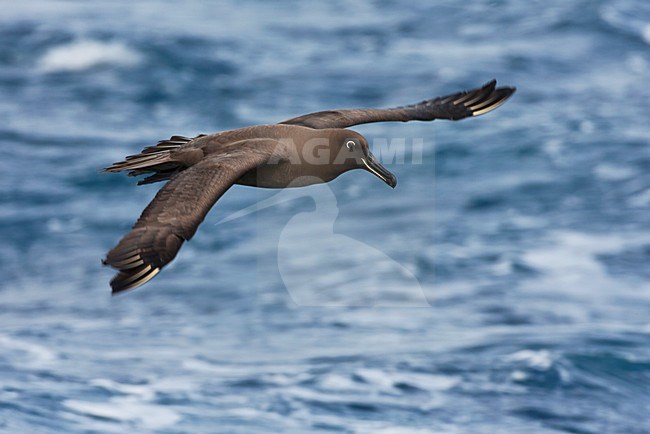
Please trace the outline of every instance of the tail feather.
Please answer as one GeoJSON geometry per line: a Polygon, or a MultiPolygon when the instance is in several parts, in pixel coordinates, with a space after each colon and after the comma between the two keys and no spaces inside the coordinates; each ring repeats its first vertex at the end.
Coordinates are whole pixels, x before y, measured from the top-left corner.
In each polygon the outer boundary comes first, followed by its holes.
{"type": "Polygon", "coordinates": [[[176,150],[181,146],[195,139],[196,138],[204,136],[204,133],[194,138],[190,138],[182,136],[173,136],[167,140],[163,140],[159,141],[156,145],[152,146],[148,146],[143,149],[141,153],[142,154],[156,153],[162,150],[176,150]]]}
{"type": "Polygon", "coordinates": [[[144,174],[155,174],[139,182],[138,185],[142,185],[160,181],[167,180],[183,166],[184,164],[174,159],[174,154],[179,148],[195,139],[204,136],[203,134],[193,138],[189,138],[182,136],[173,136],[169,139],[160,141],[154,146],[147,146],[138,154],[128,156],[122,161],[116,162],[101,171],[114,173],[125,171],[129,171],[129,176],[136,176],[144,174]]]}

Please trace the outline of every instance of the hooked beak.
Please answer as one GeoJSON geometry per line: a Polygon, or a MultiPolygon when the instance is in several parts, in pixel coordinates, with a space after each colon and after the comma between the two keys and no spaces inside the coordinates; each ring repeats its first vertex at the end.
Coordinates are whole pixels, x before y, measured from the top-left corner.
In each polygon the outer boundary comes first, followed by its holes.
{"type": "Polygon", "coordinates": [[[367,157],[361,159],[367,170],[372,173],[383,181],[388,185],[393,188],[395,188],[397,184],[397,179],[394,174],[393,174],[377,161],[373,155],[369,153],[367,157]]]}

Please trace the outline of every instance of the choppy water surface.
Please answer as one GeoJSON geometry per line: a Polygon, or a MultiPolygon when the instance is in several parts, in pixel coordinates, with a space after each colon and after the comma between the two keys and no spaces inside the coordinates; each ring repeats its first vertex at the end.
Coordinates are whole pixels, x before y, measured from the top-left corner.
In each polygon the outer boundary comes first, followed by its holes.
{"type": "Polygon", "coordinates": [[[0,21],[0,231],[0,429],[6,432],[131,432],[554,433],[650,433],[650,268],[650,167],[648,105],[650,98],[650,10],[644,1],[556,2],[477,1],[460,7],[458,2],[333,2],[328,4],[228,2],[6,2],[0,21]],[[274,194],[236,186],[222,199],[174,263],[147,286],[120,297],[109,296],[110,271],[100,266],[100,258],[128,229],[158,186],[136,187],[130,178],[100,174],[95,170],[172,134],[190,135],[279,120],[306,112],[338,107],[392,106],[479,85],[493,77],[520,88],[514,98],[493,114],[459,123],[382,124],[355,128],[370,138],[424,139],[423,164],[388,164],[401,181],[394,192],[366,173],[349,173],[324,188],[308,188],[304,196],[219,225],[222,218],[274,194]],[[362,294],[354,307],[300,307],[282,277],[287,269],[296,283],[313,282],[315,292],[329,288],[336,299],[362,294]],[[352,242],[337,251],[331,236],[352,242]],[[426,299],[406,290],[415,281],[426,299]],[[367,307],[379,300],[390,307],[367,307]]]}

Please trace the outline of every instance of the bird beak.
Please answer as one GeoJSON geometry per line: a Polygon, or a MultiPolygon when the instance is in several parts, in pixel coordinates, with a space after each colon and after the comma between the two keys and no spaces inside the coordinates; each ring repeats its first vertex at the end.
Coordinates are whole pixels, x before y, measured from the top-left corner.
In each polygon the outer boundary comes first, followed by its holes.
{"type": "Polygon", "coordinates": [[[384,166],[379,163],[373,155],[369,153],[367,157],[361,159],[367,170],[372,173],[391,187],[395,188],[397,184],[397,179],[394,174],[387,170],[384,166]]]}

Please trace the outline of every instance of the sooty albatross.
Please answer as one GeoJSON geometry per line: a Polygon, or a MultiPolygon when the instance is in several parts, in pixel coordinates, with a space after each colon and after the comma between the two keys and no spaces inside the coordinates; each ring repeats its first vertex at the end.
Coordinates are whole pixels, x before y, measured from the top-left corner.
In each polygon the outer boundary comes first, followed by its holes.
{"type": "Polygon", "coordinates": [[[328,182],[349,170],[362,169],[372,173],[394,189],[397,182],[395,176],[379,163],[371,153],[366,139],[358,133],[345,128],[360,124],[390,121],[429,121],[437,119],[458,120],[487,113],[503,104],[516,90],[512,87],[497,87],[494,80],[480,88],[427,100],[411,105],[387,109],[347,109],[316,112],[289,119],[277,124],[261,125],[190,138],[174,136],[108,167],[103,170],[109,172],[129,171],[128,176],[147,174],[137,185],[169,180],[145,209],[133,227],[106,256],[103,263],[117,269],[118,273],[111,281],[112,293],[117,293],[140,286],[151,279],[176,256],[184,241],[190,240],[212,206],[234,184],[268,188],[281,188],[328,182]]]}

